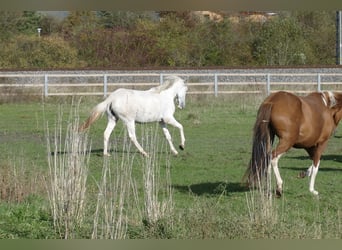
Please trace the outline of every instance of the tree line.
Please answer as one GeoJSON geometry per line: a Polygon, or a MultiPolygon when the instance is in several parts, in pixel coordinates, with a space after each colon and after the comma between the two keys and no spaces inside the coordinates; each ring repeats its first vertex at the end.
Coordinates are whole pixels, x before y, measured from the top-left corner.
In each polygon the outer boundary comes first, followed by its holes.
{"type": "Polygon", "coordinates": [[[145,67],[198,67],[275,66],[334,65],[336,61],[336,11],[282,11],[277,13],[269,18],[256,21],[234,12],[221,12],[222,19],[218,21],[205,18],[191,11],[134,11],[70,11],[66,17],[61,19],[35,11],[10,12],[6,11],[0,11],[0,69],[21,69],[100,68],[145,67]]]}

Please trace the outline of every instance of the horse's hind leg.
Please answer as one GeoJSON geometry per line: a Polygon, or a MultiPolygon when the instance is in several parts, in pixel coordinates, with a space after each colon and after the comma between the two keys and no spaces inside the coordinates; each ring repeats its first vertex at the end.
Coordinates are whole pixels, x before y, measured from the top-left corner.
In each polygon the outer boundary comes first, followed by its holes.
{"type": "Polygon", "coordinates": [[[280,175],[279,169],[278,167],[278,163],[281,156],[281,154],[279,154],[271,160],[271,164],[273,168],[274,176],[275,174],[277,184],[276,191],[276,195],[277,197],[281,197],[282,193],[282,187],[283,181],[280,175]]]}
{"type": "Polygon", "coordinates": [[[274,174],[276,179],[277,184],[276,191],[276,196],[281,198],[282,192],[283,181],[280,175],[278,164],[279,160],[283,154],[289,150],[292,146],[292,144],[288,142],[292,140],[281,138],[280,137],[277,147],[273,150],[272,155],[271,166],[272,164],[274,174]]]}
{"type": "Polygon", "coordinates": [[[174,146],[172,142],[172,139],[168,129],[167,130],[166,124],[162,121],[159,123],[169,144],[172,152],[173,152],[174,155],[178,155],[178,153],[174,146]]]}
{"type": "Polygon", "coordinates": [[[148,155],[144,150],[140,144],[138,142],[136,138],[135,129],[135,122],[133,121],[131,122],[125,122],[128,132],[129,136],[131,140],[137,148],[141,153],[144,156],[148,156],[148,155]]]}
{"type": "Polygon", "coordinates": [[[107,126],[104,132],[104,144],[103,155],[108,156],[109,156],[108,151],[108,144],[110,136],[114,128],[115,128],[116,122],[115,118],[109,117],[108,116],[108,121],[107,126]]]}

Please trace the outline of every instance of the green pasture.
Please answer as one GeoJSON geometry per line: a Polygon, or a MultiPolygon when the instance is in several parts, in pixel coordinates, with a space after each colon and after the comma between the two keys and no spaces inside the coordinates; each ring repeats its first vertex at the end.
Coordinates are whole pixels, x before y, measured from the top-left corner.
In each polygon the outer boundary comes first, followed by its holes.
{"type": "MultiPolygon", "coordinates": [[[[279,199],[271,197],[266,205],[261,205],[266,199],[256,190],[250,190],[241,185],[241,180],[250,158],[253,127],[257,109],[264,97],[252,95],[240,96],[188,96],[186,109],[176,111],[175,118],[183,124],[186,140],[185,151],[179,150],[179,156],[172,156],[158,124],[149,124],[137,125],[138,140],[148,148],[145,135],[157,130],[156,159],[160,165],[160,176],[164,177],[166,168],[170,167],[173,206],[172,213],[158,221],[158,225],[152,228],[138,219],[139,215],[131,214],[128,221],[126,238],[166,238],[189,239],[223,238],[236,239],[267,238],[285,239],[342,238],[342,130],[338,129],[330,140],[329,145],[322,158],[319,172],[316,179],[316,188],[320,193],[317,198],[308,192],[308,179],[298,179],[297,175],[311,164],[304,150],[292,149],[279,161],[281,175],[284,181],[284,196],[279,199]]],[[[54,227],[46,190],[49,184],[47,140],[53,140],[53,132],[57,125],[58,114],[62,117],[62,130],[77,116],[81,121],[86,118],[93,107],[101,98],[78,97],[76,98],[54,98],[23,103],[4,103],[0,105],[0,238],[62,238],[54,227]],[[75,108],[78,114],[72,112],[75,108]],[[48,139],[47,129],[50,133],[48,139]]],[[[73,232],[74,238],[91,238],[96,200],[103,167],[106,161],[101,154],[103,147],[103,133],[106,123],[105,115],[87,132],[91,147],[89,155],[86,203],[86,219],[81,226],[73,232]]],[[[142,170],[144,159],[134,147],[123,147],[127,137],[123,124],[119,123],[111,137],[111,156],[108,163],[112,169],[127,156],[132,163],[132,175],[137,187],[139,197],[143,197],[142,170]]],[[[180,138],[178,130],[169,128],[175,145],[179,144],[180,138]]],[[[162,183],[160,192],[161,200],[165,194],[166,184],[162,183]]],[[[53,152],[60,154],[67,152],[53,152]]]]}

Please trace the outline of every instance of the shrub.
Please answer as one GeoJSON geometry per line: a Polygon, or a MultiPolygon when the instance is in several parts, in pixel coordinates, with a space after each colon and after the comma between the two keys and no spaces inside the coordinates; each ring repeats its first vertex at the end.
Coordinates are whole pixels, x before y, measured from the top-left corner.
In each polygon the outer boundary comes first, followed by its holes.
{"type": "Polygon", "coordinates": [[[62,39],[56,36],[40,37],[26,35],[22,35],[3,42],[2,46],[3,50],[0,51],[0,68],[34,68],[38,69],[43,68],[69,68],[82,66],[77,57],[77,50],[71,47],[62,39]]]}

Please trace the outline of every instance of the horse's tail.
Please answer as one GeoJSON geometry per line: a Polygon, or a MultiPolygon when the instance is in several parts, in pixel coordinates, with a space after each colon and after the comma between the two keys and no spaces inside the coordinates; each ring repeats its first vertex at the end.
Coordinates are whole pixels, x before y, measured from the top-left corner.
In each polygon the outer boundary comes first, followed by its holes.
{"type": "Polygon", "coordinates": [[[85,130],[91,126],[100,116],[102,114],[106,111],[107,107],[107,103],[106,100],[105,100],[94,107],[90,115],[85,121],[81,126],[80,124],[79,131],[81,132],[85,130]]]}
{"type": "Polygon", "coordinates": [[[243,178],[244,181],[250,186],[254,186],[260,182],[262,178],[267,175],[267,169],[271,159],[272,146],[274,138],[274,133],[272,129],[270,120],[271,116],[272,104],[270,103],[264,103],[259,107],[257,118],[254,127],[253,137],[252,156],[247,169],[243,178]]]}

